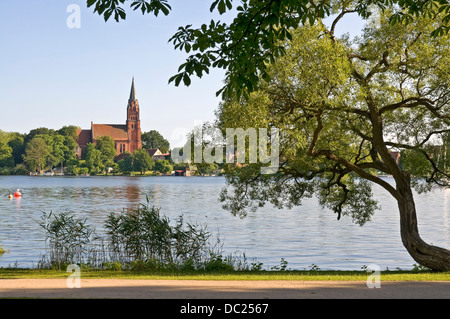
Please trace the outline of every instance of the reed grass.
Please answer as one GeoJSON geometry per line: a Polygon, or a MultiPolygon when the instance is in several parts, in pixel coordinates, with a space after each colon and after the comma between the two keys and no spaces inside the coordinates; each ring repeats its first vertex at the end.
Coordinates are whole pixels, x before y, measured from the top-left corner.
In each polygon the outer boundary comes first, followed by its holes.
{"type": "Polygon", "coordinates": [[[45,230],[46,242],[46,253],[38,263],[38,269],[64,269],[70,264],[77,264],[86,268],[104,270],[132,270],[137,271],[146,270],[157,271],[172,270],[191,271],[204,270],[208,271],[221,270],[248,270],[257,263],[247,265],[245,256],[230,255],[224,256],[221,239],[208,231],[206,226],[185,222],[182,215],[177,218],[174,224],[165,216],[161,214],[159,208],[152,206],[147,203],[141,205],[135,210],[109,214],[104,223],[104,236],[97,234],[96,229],[88,224],[86,219],[77,218],[74,213],[70,212],[43,214],[41,226],[45,230]]]}

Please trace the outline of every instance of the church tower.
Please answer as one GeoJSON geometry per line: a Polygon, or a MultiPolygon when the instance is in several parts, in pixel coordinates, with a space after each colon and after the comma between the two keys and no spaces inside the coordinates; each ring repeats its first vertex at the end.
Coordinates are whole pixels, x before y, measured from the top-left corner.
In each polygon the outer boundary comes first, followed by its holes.
{"type": "Polygon", "coordinates": [[[129,152],[132,153],[138,149],[142,148],[141,134],[140,119],[140,115],[139,104],[136,95],[134,80],[133,76],[130,96],[128,101],[127,112],[127,119],[126,124],[128,133],[129,145],[129,152]]]}

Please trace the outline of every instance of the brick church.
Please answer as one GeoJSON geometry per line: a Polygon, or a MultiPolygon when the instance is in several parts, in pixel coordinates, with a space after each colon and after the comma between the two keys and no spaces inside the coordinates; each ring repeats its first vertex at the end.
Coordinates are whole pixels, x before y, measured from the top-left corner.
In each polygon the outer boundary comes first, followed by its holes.
{"type": "Polygon", "coordinates": [[[77,144],[78,142],[77,155],[78,158],[83,157],[86,147],[88,143],[95,143],[98,138],[102,136],[109,136],[114,140],[117,156],[118,156],[126,152],[132,153],[138,149],[142,148],[139,104],[136,95],[134,80],[134,77],[132,81],[131,91],[127,107],[127,117],[126,124],[94,124],[91,121],[91,128],[87,130],[80,129],[77,131],[78,137],[77,144]]]}

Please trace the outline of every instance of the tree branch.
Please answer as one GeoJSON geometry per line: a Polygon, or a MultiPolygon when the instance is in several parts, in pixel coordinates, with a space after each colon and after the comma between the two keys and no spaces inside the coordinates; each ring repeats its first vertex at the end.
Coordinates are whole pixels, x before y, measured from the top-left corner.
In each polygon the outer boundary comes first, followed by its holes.
{"type": "Polygon", "coordinates": [[[360,176],[373,182],[378,184],[387,190],[393,197],[400,201],[400,197],[397,191],[390,184],[366,171],[361,167],[350,162],[336,155],[330,150],[320,150],[316,151],[315,148],[317,144],[319,137],[321,130],[322,132],[323,126],[321,117],[321,113],[316,116],[317,120],[317,126],[314,132],[312,140],[309,147],[308,154],[313,157],[324,156],[328,159],[344,166],[350,170],[356,173],[360,176]]]}

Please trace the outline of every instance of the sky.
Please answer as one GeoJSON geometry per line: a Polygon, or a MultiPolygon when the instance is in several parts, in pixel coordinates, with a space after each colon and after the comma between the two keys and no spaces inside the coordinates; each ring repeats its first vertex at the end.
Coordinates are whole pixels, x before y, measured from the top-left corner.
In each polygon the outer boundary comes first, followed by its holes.
{"type": "MultiPolygon", "coordinates": [[[[0,0],[0,131],[27,133],[32,129],[43,127],[58,129],[66,125],[74,125],[88,130],[92,122],[99,124],[126,124],[126,110],[133,76],[141,111],[141,131],[158,130],[174,147],[183,145],[185,134],[195,126],[206,121],[214,121],[214,113],[221,100],[215,93],[222,87],[225,71],[213,70],[202,78],[193,78],[191,86],[168,84],[169,78],[177,73],[179,65],[185,62],[187,54],[174,49],[168,41],[180,26],[191,24],[196,27],[215,18],[225,22],[231,20],[232,14],[222,16],[208,11],[212,0],[171,0],[172,12],[167,16],[142,15],[139,11],[133,12],[129,7],[130,1],[126,2],[127,19],[118,23],[112,18],[107,22],[91,8],[87,8],[85,0],[0,0]],[[73,11],[68,11],[69,5],[78,5],[81,10],[79,28],[69,28],[67,21],[71,21],[73,11]]],[[[339,26],[338,33],[346,32],[355,33],[361,29],[361,24],[357,17],[350,17],[339,26]]]]}

